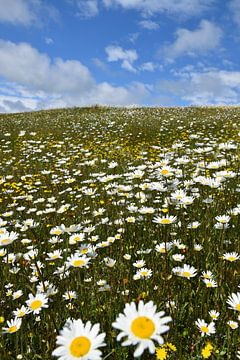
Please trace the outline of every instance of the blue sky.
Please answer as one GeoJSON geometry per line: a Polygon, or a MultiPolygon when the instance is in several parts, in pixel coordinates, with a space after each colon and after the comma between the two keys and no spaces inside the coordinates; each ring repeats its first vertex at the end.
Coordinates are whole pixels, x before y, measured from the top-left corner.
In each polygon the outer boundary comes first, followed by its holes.
{"type": "Polygon", "coordinates": [[[11,112],[63,107],[81,106],[95,104],[122,105],[177,106],[195,105],[240,104],[240,0],[47,0],[0,0],[0,112],[11,112]]]}

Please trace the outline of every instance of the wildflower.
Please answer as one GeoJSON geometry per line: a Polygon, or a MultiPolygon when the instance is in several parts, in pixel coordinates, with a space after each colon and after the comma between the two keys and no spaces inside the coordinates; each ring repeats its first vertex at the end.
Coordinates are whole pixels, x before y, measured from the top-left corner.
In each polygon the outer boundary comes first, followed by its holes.
{"type": "Polygon", "coordinates": [[[143,279],[149,279],[152,275],[152,270],[150,269],[145,268],[141,268],[141,270],[140,268],[134,276],[134,280],[143,279]]]}
{"type": "Polygon", "coordinates": [[[191,277],[195,277],[197,275],[196,271],[198,270],[194,268],[194,267],[187,264],[184,264],[182,268],[177,268],[173,269],[173,272],[177,275],[181,277],[186,277],[184,278],[190,279],[191,277]]]}
{"type": "Polygon", "coordinates": [[[48,300],[46,296],[42,294],[38,293],[34,296],[31,294],[29,294],[29,300],[26,301],[26,302],[28,306],[29,310],[35,314],[39,314],[42,308],[47,308],[48,306],[47,302],[48,300]]]}
{"type": "Polygon", "coordinates": [[[238,323],[234,321],[230,320],[226,323],[230,326],[231,330],[232,328],[233,330],[238,328],[238,323]]]}
{"type": "Polygon", "coordinates": [[[217,320],[220,314],[220,313],[214,310],[210,310],[212,311],[209,311],[209,314],[213,321],[217,320]]]}
{"type": "Polygon", "coordinates": [[[185,256],[181,254],[176,254],[172,255],[173,260],[180,262],[182,262],[183,261],[185,256]]]}
{"type": "Polygon", "coordinates": [[[237,293],[232,293],[230,297],[229,295],[227,302],[230,306],[229,308],[235,310],[240,311],[240,294],[239,292],[237,293]]]}
{"type": "Polygon", "coordinates": [[[76,320],[72,320],[68,319],[64,327],[60,332],[60,335],[57,336],[57,343],[58,347],[53,351],[52,355],[58,357],[59,360],[68,360],[77,359],[77,358],[86,360],[97,359],[101,359],[102,352],[98,349],[106,344],[102,341],[104,341],[105,333],[99,333],[100,327],[99,323],[92,325],[90,321],[84,324],[81,319],[76,320]]]}
{"type": "Polygon", "coordinates": [[[145,304],[141,301],[140,301],[137,309],[135,303],[126,304],[124,310],[124,314],[119,314],[116,320],[112,325],[115,328],[121,331],[117,338],[118,341],[124,337],[128,338],[121,344],[124,346],[134,345],[138,345],[134,353],[134,357],[142,356],[141,355],[146,348],[152,355],[155,351],[155,348],[153,340],[157,341],[161,346],[164,342],[164,341],[161,335],[162,334],[169,330],[169,325],[165,325],[172,320],[170,316],[163,316],[166,314],[162,311],[160,312],[156,312],[156,305],[151,301],[145,304]]]}
{"type": "Polygon", "coordinates": [[[133,266],[137,268],[141,268],[145,266],[145,261],[143,260],[137,260],[137,261],[133,263],[133,266]]]}
{"type": "Polygon", "coordinates": [[[223,216],[216,216],[215,219],[222,224],[227,224],[230,220],[231,219],[230,216],[226,215],[221,215],[223,216]]]}
{"type": "Polygon", "coordinates": [[[69,240],[69,244],[77,244],[75,243],[80,242],[84,241],[85,235],[84,233],[80,233],[78,234],[74,234],[70,236],[69,240]]]}
{"type": "Polygon", "coordinates": [[[212,354],[213,346],[212,347],[211,343],[207,343],[205,347],[202,349],[201,354],[204,359],[208,359],[211,355],[212,354]]]}
{"type": "Polygon", "coordinates": [[[240,255],[236,252],[230,252],[232,253],[227,253],[223,254],[223,259],[228,261],[233,262],[240,259],[240,255]]]}
{"type": "Polygon", "coordinates": [[[3,329],[2,329],[4,333],[9,333],[11,334],[17,332],[20,328],[22,323],[22,319],[16,318],[14,319],[13,319],[9,321],[7,321],[7,323],[8,327],[3,327],[3,329]]]}
{"type": "Polygon", "coordinates": [[[166,215],[168,216],[162,217],[158,216],[154,217],[152,221],[155,223],[163,225],[171,224],[175,222],[177,218],[175,217],[177,216],[172,216],[166,215]]]}
{"type": "Polygon", "coordinates": [[[206,287],[210,288],[211,287],[217,287],[218,286],[216,282],[212,279],[203,279],[204,284],[205,282],[206,287]]]}
{"type": "Polygon", "coordinates": [[[22,305],[21,308],[17,308],[17,309],[13,311],[13,315],[18,318],[20,318],[28,314],[29,312],[30,314],[30,311],[26,306],[22,305]]]}
{"type": "Polygon", "coordinates": [[[62,259],[62,251],[60,250],[55,250],[55,251],[48,253],[47,252],[48,258],[46,258],[46,260],[51,261],[59,259],[62,259]]]}
{"type": "Polygon", "coordinates": [[[90,260],[90,259],[85,256],[86,255],[80,256],[76,253],[77,254],[74,254],[70,257],[67,258],[68,261],[67,264],[68,267],[83,267],[87,266],[87,265],[90,260]]]}
{"type": "Polygon", "coordinates": [[[166,360],[168,356],[168,352],[165,346],[162,346],[156,349],[156,359],[159,360],[166,360]]]}
{"type": "Polygon", "coordinates": [[[201,336],[205,336],[206,335],[208,336],[214,333],[215,333],[215,326],[214,322],[212,322],[209,324],[207,324],[204,320],[198,319],[195,323],[199,330],[200,330],[201,334],[201,336]]]}
{"type": "Polygon", "coordinates": [[[5,233],[1,234],[0,235],[0,246],[6,246],[10,244],[17,239],[19,235],[15,232],[11,231],[13,232],[10,233],[6,231],[5,233]]]}
{"type": "Polygon", "coordinates": [[[77,295],[75,291],[68,291],[66,292],[62,295],[65,300],[69,300],[76,299],[77,297],[77,295]]]}

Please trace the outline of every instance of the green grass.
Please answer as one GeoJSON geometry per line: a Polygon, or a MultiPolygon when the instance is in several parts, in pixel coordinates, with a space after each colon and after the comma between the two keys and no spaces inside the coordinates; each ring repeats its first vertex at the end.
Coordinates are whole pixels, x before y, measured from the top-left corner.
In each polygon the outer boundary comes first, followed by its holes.
{"type": "MultiPolygon", "coordinates": [[[[0,359],[15,359],[21,354],[24,360],[49,359],[56,346],[56,336],[68,318],[100,323],[101,330],[106,333],[106,345],[103,349],[103,359],[133,359],[133,347],[123,347],[116,341],[117,331],[112,328],[112,323],[123,310],[125,303],[152,300],[157,306],[158,312],[162,310],[172,317],[169,331],[164,336],[165,341],[174,344],[177,348],[176,352],[169,350],[167,359],[202,359],[201,351],[209,340],[213,346],[212,359],[236,359],[236,352],[240,350],[239,329],[232,330],[227,323],[230,319],[239,323],[238,312],[230,309],[226,301],[231,294],[239,292],[240,279],[239,260],[231,262],[222,258],[224,253],[233,252],[240,254],[239,229],[240,197],[239,170],[240,107],[205,108],[138,108],[130,109],[93,107],[4,115],[0,115],[0,218],[8,222],[1,227],[20,235],[12,244],[0,247],[0,275],[0,316],[2,320],[0,327],[6,327],[6,321],[14,318],[13,311],[25,304],[30,294],[36,294],[38,285],[48,281],[56,287],[57,293],[49,297],[48,308],[41,310],[39,317],[31,313],[23,317],[20,329],[15,333],[0,334],[0,359]],[[88,268],[70,268],[68,276],[62,277],[54,272],[61,267],[66,267],[66,259],[84,244],[88,249],[87,256],[92,257],[88,268]],[[81,244],[69,245],[69,233],[62,233],[56,243],[49,241],[52,237],[50,230],[62,224],[68,227],[74,224],[82,224],[78,232],[85,233],[85,239],[81,244]],[[220,312],[216,325],[216,332],[210,336],[202,336],[195,324],[196,319],[203,319],[208,323],[212,322],[208,311],[213,310],[220,312]],[[145,259],[145,268],[153,270],[150,279],[133,280],[137,270],[133,265],[134,261],[145,259]],[[197,269],[197,275],[189,279],[174,274],[173,269],[187,263],[197,269]],[[193,198],[193,204],[185,205],[172,199],[173,192],[181,189],[193,198]],[[155,216],[167,215],[177,216],[176,222],[169,225],[158,225],[152,221],[155,216]],[[208,288],[203,281],[202,272],[208,270],[213,274],[218,287],[208,288]],[[230,215],[229,228],[217,229],[215,216],[230,215]],[[177,242],[185,246],[179,248],[175,245],[163,253],[155,251],[156,244],[177,242]],[[47,261],[47,253],[62,249],[62,260],[47,261]],[[15,300],[6,287],[10,282],[12,292],[22,289],[23,295],[15,300]],[[171,176],[162,175],[160,170],[165,163],[173,169],[171,176]],[[76,292],[77,298],[70,301],[64,299],[63,294],[70,290],[76,292]],[[154,214],[140,214],[139,210],[144,206],[154,208],[154,214]],[[216,187],[205,184],[203,178],[218,179],[216,187]],[[111,268],[105,265],[106,256],[116,260],[115,266],[111,268]],[[26,255],[33,249],[39,250],[36,259],[29,259],[26,255]],[[105,280],[108,287],[99,292],[98,280],[105,280]],[[181,254],[185,257],[181,264],[173,259],[173,254],[181,254]],[[150,189],[154,183],[161,183],[165,191],[150,189]],[[191,229],[187,226],[194,221],[201,223],[197,229],[191,229]],[[27,219],[33,219],[37,226],[24,226],[27,219]],[[98,216],[93,212],[102,207],[106,212],[98,216]],[[105,247],[98,245],[110,238],[110,244],[105,247]],[[138,177],[133,174],[137,168],[143,173],[138,177]],[[196,243],[203,247],[199,252],[194,249],[196,243]],[[135,218],[134,224],[125,220],[131,216],[135,218]],[[136,206],[136,212],[131,212],[128,206],[136,206]],[[130,261],[124,258],[125,253],[131,255],[130,261]],[[117,162],[116,167],[109,167],[110,162],[117,162]],[[87,195],[88,188],[93,190],[93,195],[87,195]],[[186,158],[187,162],[181,163],[181,158],[186,158]],[[65,211],[58,211],[67,205],[65,211]],[[120,186],[130,186],[126,190],[120,186]]],[[[156,359],[156,355],[150,355],[145,350],[141,359],[156,359]]]]}

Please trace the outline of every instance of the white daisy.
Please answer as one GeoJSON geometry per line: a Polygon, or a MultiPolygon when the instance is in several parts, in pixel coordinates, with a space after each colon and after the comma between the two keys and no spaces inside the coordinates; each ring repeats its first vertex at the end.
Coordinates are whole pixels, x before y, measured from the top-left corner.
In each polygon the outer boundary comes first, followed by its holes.
{"type": "Polygon", "coordinates": [[[141,300],[138,305],[138,310],[134,302],[125,305],[124,314],[120,313],[116,320],[112,325],[115,328],[121,331],[117,337],[118,342],[124,337],[128,338],[121,344],[124,346],[134,345],[138,345],[134,353],[134,357],[142,356],[141,355],[145,349],[149,349],[149,352],[153,354],[155,351],[155,346],[153,340],[157,341],[161,346],[164,342],[164,341],[161,335],[169,330],[169,326],[165,325],[172,320],[171,317],[167,316],[164,317],[164,311],[156,312],[156,305],[151,301],[145,304],[141,300]]]}
{"type": "Polygon", "coordinates": [[[229,295],[227,302],[230,306],[230,310],[231,309],[235,310],[240,311],[240,292],[236,293],[232,293],[230,297],[229,295]]]}
{"type": "Polygon", "coordinates": [[[26,301],[26,303],[28,306],[29,310],[35,314],[39,314],[42,308],[47,308],[48,306],[47,302],[48,300],[46,296],[40,293],[37,293],[36,296],[29,294],[29,300],[26,301]]]}
{"type": "Polygon", "coordinates": [[[198,328],[200,331],[201,332],[201,336],[203,336],[207,335],[208,336],[215,333],[215,326],[214,322],[212,322],[209,324],[207,324],[204,320],[198,319],[195,323],[198,328]]]}
{"type": "Polygon", "coordinates": [[[74,360],[78,359],[85,360],[98,360],[102,358],[102,352],[98,348],[105,345],[104,341],[105,333],[100,333],[99,335],[100,326],[101,325],[97,324],[92,325],[89,321],[84,325],[81,319],[76,320],[72,320],[68,319],[66,323],[64,328],[60,332],[60,334],[57,338],[57,345],[60,345],[53,351],[52,355],[58,357],[59,360],[74,360]]]}
{"type": "Polygon", "coordinates": [[[17,332],[21,326],[22,322],[22,319],[20,318],[16,318],[14,319],[13,319],[9,321],[7,321],[7,323],[8,327],[3,327],[2,329],[4,334],[5,333],[11,333],[9,334],[17,332]]]}

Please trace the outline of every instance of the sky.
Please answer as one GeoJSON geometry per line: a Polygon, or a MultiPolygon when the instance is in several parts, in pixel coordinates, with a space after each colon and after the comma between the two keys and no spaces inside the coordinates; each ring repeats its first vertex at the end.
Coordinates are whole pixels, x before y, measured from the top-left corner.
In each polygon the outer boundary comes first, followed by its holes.
{"type": "Polygon", "coordinates": [[[142,105],[147,106],[231,105],[240,104],[240,0],[10,0],[0,0],[0,112],[18,112],[44,109],[95,105],[93,104],[128,106],[142,105]]]}

